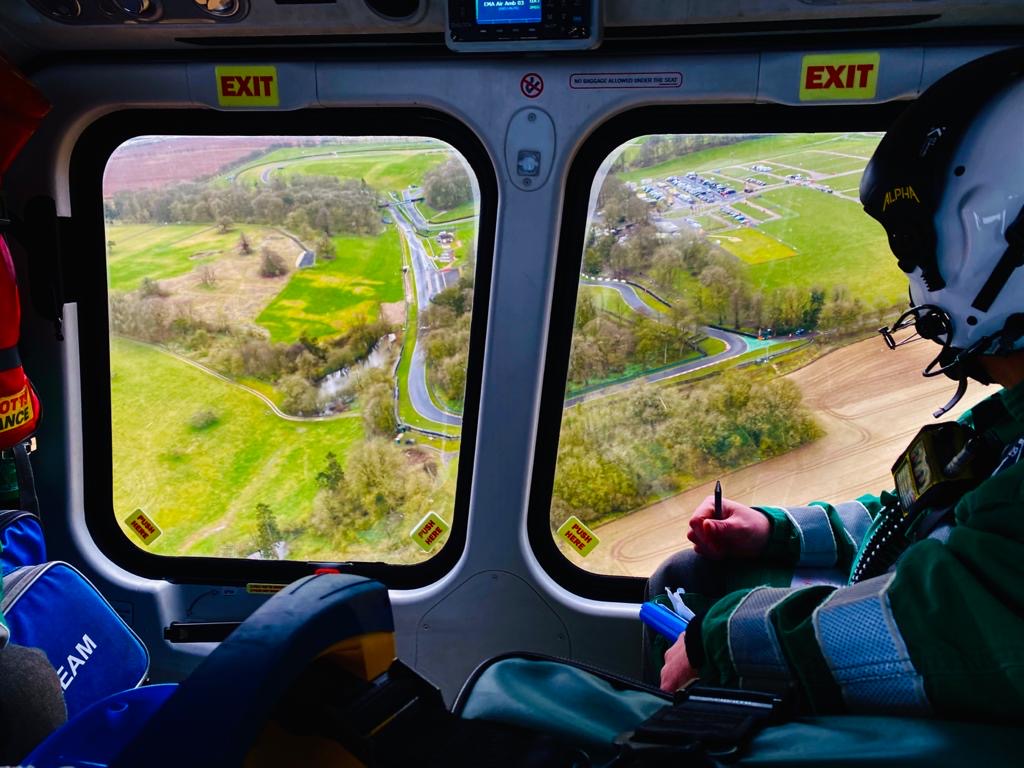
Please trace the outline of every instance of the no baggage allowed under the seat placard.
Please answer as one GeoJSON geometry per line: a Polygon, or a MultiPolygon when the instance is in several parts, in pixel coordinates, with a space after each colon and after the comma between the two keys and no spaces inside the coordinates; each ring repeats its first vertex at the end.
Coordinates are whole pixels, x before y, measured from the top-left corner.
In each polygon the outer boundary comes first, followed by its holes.
{"type": "Polygon", "coordinates": [[[149,654],[141,640],[86,578],[70,565],[62,562],[51,562],[17,569],[4,577],[4,595],[2,606],[10,631],[10,643],[42,649],[55,669],[65,694],[69,718],[107,695],[140,685],[148,674],[149,654]]]}

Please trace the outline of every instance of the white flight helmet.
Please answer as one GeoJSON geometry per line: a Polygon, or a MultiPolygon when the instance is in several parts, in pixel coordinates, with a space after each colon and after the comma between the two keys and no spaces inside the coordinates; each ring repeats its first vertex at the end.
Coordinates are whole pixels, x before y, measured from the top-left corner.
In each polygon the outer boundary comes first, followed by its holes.
{"type": "Polygon", "coordinates": [[[956,395],[936,416],[948,411],[963,396],[969,376],[988,384],[990,380],[977,362],[978,356],[1004,354],[1024,347],[1024,185],[1024,53],[1014,49],[973,62],[937,82],[899,118],[878,147],[862,179],[861,198],[866,211],[883,224],[901,268],[909,275],[911,308],[890,327],[880,330],[891,348],[898,346],[893,333],[913,324],[918,334],[942,345],[942,350],[923,372],[927,376],[945,374],[960,382],[956,395]]]}

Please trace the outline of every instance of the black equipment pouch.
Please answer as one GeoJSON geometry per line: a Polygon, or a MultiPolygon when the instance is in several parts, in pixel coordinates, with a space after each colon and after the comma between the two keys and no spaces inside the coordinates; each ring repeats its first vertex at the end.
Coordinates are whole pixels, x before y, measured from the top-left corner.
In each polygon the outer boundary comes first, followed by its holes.
{"type": "Polygon", "coordinates": [[[851,584],[888,572],[909,545],[926,536],[945,518],[962,496],[989,478],[998,464],[1002,444],[990,430],[1009,416],[998,396],[978,404],[973,410],[974,427],[954,422],[927,425],[920,430],[892,467],[896,496],[883,494],[884,507],[871,527],[852,570],[851,584]]]}
{"type": "Polygon", "coordinates": [[[913,516],[923,508],[933,509],[950,506],[967,492],[989,477],[998,459],[998,445],[970,427],[954,422],[928,425],[921,429],[892,467],[896,490],[902,510],[906,516],[913,516]]]}
{"type": "Polygon", "coordinates": [[[737,760],[756,733],[766,726],[786,721],[792,717],[794,701],[791,687],[778,692],[770,692],[714,687],[695,682],[675,694],[675,703],[660,710],[633,730],[622,734],[615,741],[623,750],[615,766],[704,766],[737,760]]]}

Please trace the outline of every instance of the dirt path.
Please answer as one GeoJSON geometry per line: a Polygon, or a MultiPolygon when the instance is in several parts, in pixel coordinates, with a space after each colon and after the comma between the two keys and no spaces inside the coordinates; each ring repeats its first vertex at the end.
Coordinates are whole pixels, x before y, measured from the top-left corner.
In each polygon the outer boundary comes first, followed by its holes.
{"type": "MultiPolygon", "coordinates": [[[[874,338],[841,349],[788,376],[802,389],[806,403],[827,433],[822,439],[779,457],[722,476],[725,496],[745,503],[798,504],[817,499],[842,500],[891,487],[891,464],[921,426],[932,421],[931,412],[946,402],[955,387],[947,378],[924,379],[919,372],[934,354],[934,345],[916,342],[893,353],[874,338]]],[[[586,560],[573,559],[585,569],[601,573],[647,577],[670,553],[688,544],[685,538],[689,516],[698,502],[713,491],[713,481],[640,510],[597,529],[601,544],[586,560]]],[[[953,411],[954,416],[997,390],[972,383],[962,404],[953,411]]]]}

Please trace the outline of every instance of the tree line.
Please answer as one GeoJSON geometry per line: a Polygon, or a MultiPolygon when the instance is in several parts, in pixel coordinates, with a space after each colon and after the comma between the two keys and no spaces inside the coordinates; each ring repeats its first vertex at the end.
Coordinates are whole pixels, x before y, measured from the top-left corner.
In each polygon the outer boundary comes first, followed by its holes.
{"type": "Polygon", "coordinates": [[[180,184],[158,189],[119,192],[103,202],[107,220],[135,223],[221,222],[232,223],[259,223],[285,227],[302,237],[313,233],[367,235],[377,235],[383,228],[377,193],[362,180],[299,174],[285,176],[274,174],[268,185],[226,184],[214,182],[180,184]]]}
{"type": "Polygon", "coordinates": [[[798,387],[785,379],[760,379],[748,373],[732,372],[707,382],[669,389],[648,383],[632,389],[628,395],[587,402],[564,412],[551,509],[551,528],[556,529],[572,514],[589,523],[602,522],[632,511],[654,499],[675,494],[719,472],[733,469],[785,453],[822,435],[821,430],[803,404],[798,387]]]}
{"type": "Polygon", "coordinates": [[[617,173],[654,166],[699,151],[733,144],[749,140],[758,136],[741,134],[727,135],[654,135],[644,138],[636,151],[623,150],[613,164],[612,171],[617,173]]]}

